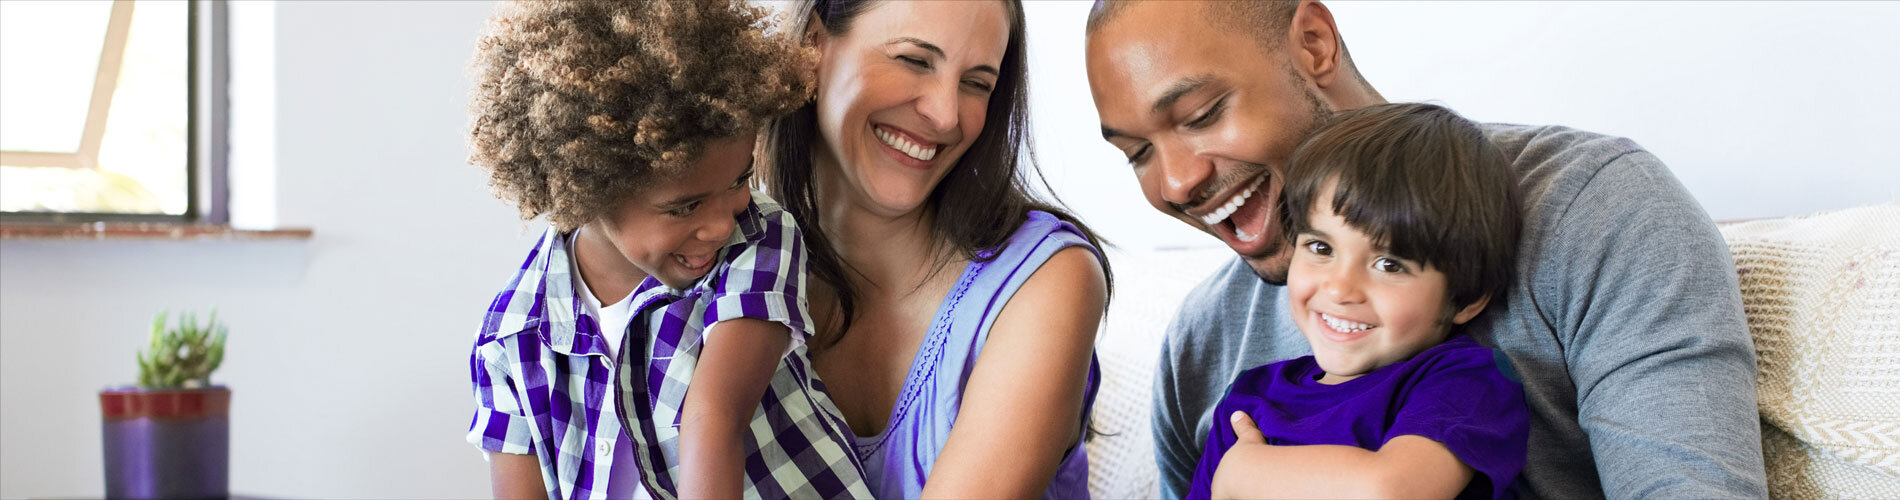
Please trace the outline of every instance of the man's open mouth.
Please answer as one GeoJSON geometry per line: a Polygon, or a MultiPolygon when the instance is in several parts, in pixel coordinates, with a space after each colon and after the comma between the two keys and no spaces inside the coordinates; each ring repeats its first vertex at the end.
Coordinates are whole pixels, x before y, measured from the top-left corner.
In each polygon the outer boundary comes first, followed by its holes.
{"type": "Polygon", "coordinates": [[[1257,240],[1265,233],[1268,217],[1267,196],[1254,196],[1259,194],[1271,174],[1263,173],[1240,192],[1233,195],[1227,202],[1206,215],[1200,216],[1201,222],[1211,229],[1220,228],[1232,233],[1234,239],[1244,243],[1251,243],[1257,240]]]}

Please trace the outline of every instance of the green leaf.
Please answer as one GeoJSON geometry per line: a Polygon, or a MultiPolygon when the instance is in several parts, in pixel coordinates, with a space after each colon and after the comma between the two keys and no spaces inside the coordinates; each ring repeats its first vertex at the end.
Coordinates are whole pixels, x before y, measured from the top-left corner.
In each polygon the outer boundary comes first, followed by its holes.
{"type": "Polygon", "coordinates": [[[221,331],[209,347],[205,362],[205,374],[207,378],[213,372],[221,365],[224,353],[226,334],[221,331]]]}
{"type": "Polygon", "coordinates": [[[140,386],[151,386],[153,381],[151,365],[146,361],[145,356],[142,354],[137,357],[140,370],[139,369],[138,382],[140,386]]]}

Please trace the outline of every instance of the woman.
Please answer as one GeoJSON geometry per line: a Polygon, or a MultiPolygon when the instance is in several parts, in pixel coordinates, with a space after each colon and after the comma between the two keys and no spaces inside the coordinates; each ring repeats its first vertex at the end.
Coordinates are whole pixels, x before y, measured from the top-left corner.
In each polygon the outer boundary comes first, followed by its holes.
{"type": "Polygon", "coordinates": [[[1023,11],[1017,2],[881,2],[822,0],[798,5],[792,28],[820,53],[816,101],[773,125],[769,135],[770,189],[806,230],[812,269],[811,306],[820,326],[811,346],[813,363],[855,434],[873,493],[880,498],[952,497],[959,498],[1085,497],[1088,471],[1082,441],[1098,377],[1093,368],[1093,337],[1108,300],[1109,273],[1092,236],[1074,217],[1029,195],[1017,158],[1027,137],[1023,11]]]}

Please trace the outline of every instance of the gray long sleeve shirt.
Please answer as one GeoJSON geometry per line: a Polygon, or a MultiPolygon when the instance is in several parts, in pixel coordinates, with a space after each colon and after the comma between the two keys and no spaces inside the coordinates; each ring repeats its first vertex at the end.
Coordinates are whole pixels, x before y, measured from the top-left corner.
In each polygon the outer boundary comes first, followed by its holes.
{"type": "MultiPolygon", "coordinates": [[[[1504,351],[1521,375],[1531,416],[1528,461],[1516,489],[1528,498],[1763,498],[1767,497],[1755,395],[1755,359],[1730,254],[1711,219],[1661,161],[1629,140],[1565,128],[1486,124],[1487,135],[1512,159],[1521,179],[1525,211],[1517,280],[1509,296],[1465,327],[1480,342],[1504,351]]],[[[1190,292],[1168,332],[1155,380],[1154,435],[1164,497],[1185,495],[1220,396],[1240,370],[1311,353],[1289,316],[1285,287],[1266,285],[1238,258],[1190,292]]]]}

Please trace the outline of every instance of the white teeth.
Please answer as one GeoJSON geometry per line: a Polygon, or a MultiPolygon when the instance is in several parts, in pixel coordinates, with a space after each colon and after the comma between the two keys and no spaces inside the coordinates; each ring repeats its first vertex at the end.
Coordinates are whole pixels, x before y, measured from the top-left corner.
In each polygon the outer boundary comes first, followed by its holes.
{"type": "Polygon", "coordinates": [[[1235,233],[1237,238],[1238,239],[1243,242],[1252,242],[1258,239],[1260,235],[1247,233],[1245,230],[1236,227],[1235,233]]]}
{"type": "Polygon", "coordinates": [[[1372,329],[1371,325],[1346,320],[1337,318],[1320,312],[1319,316],[1334,330],[1344,333],[1352,333],[1372,329]]]}
{"type": "MultiPolygon", "coordinates": [[[[1211,213],[1201,217],[1202,222],[1209,227],[1227,219],[1230,216],[1254,194],[1267,177],[1261,176],[1254,181],[1248,188],[1237,194],[1226,203],[1211,213]]],[[[1244,241],[1251,241],[1260,235],[1246,235],[1240,238],[1244,241]]],[[[1244,234],[1237,230],[1237,237],[1244,234]]]]}
{"type": "Polygon", "coordinates": [[[914,143],[903,137],[880,128],[874,127],[874,135],[891,147],[913,158],[924,161],[932,160],[937,152],[937,147],[927,147],[914,143]]]}

